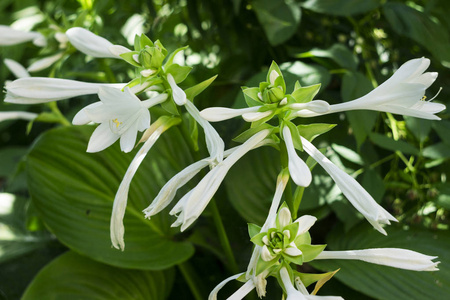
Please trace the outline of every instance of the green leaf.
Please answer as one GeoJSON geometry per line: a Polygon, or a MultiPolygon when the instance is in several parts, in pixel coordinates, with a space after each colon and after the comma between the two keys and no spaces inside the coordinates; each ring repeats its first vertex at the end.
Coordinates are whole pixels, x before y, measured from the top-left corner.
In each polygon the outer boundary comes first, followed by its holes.
{"type": "Polygon", "coordinates": [[[362,175],[362,185],[366,190],[372,196],[376,202],[380,203],[384,195],[386,190],[383,179],[381,178],[380,174],[373,169],[366,169],[362,175]]]}
{"type": "Polygon", "coordinates": [[[294,146],[297,150],[303,151],[303,148],[300,135],[298,129],[292,122],[286,121],[282,123],[284,124],[283,125],[288,127],[290,131],[292,139],[294,146]]]}
{"type": "Polygon", "coordinates": [[[406,116],[404,118],[407,127],[417,139],[420,143],[423,143],[428,137],[430,133],[431,129],[431,125],[434,121],[424,119],[406,116]]]}
{"type": "Polygon", "coordinates": [[[322,13],[330,15],[341,16],[350,16],[358,14],[365,13],[371,10],[375,9],[380,5],[381,1],[379,0],[308,0],[302,4],[303,7],[318,13],[322,13]]]}
{"type": "Polygon", "coordinates": [[[177,54],[181,51],[185,50],[190,47],[189,46],[185,46],[177,49],[171,53],[169,57],[167,58],[165,63],[164,65],[164,69],[165,69],[169,66],[173,64],[173,61],[176,55],[177,54]]]}
{"type": "Polygon", "coordinates": [[[179,83],[185,80],[186,77],[188,76],[192,69],[192,67],[186,66],[181,66],[177,64],[171,64],[165,71],[167,75],[169,72],[173,76],[176,83],[179,83]]]}
{"type": "Polygon", "coordinates": [[[399,151],[406,154],[417,155],[419,154],[419,150],[414,146],[404,141],[397,141],[384,135],[377,133],[371,133],[370,135],[370,139],[373,143],[382,148],[385,149],[393,151],[399,151]]]}
{"type": "Polygon", "coordinates": [[[433,122],[432,125],[436,132],[442,140],[445,143],[450,145],[450,121],[444,120],[439,120],[441,121],[433,122]]]}
{"type": "Polygon", "coordinates": [[[3,147],[0,151],[0,176],[5,177],[12,176],[22,158],[27,151],[26,147],[10,146],[12,147],[3,147]]]}
{"type": "Polygon", "coordinates": [[[437,198],[436,203],[440,206],[448,210],[450,210],[450,183],[443,183],[436,187],[439,193],[439,194],[437,198]]]}
{"type": "Polygon", "coordinates": [[[122,252],[112,248],[110,238],[110,218],[115,194],[128,166],[136,152],[125,154],[120,151],[118,143],[99,153],[86,153],[86,147],[93,129],[90,125],[81,127],[68,127],[51,130],[42,135],[32,148],[27,158],[27,167],[29,190],[37,210],[49,229],[59,240],[70,248],[95,260],[120,267],[144,269],[162,269],[183,262],[193,254],[194,249],[190,243],[173,241],[169,225],[171,221],[164,211],[151,220],[145,220],[141,212],[157,194],[162,186],[178,171],[192,162],[189,149],[177,128],[173,128],[163,134],[141,165],[131,184],[124,221],[126,250],[122,252]]]}
{"type": "Polygon", "coordinates": [[[301,58],[310,57],[330,58],[343,68],[351,70],[356,71],[358,63],[358,59],[349,49],[349,48],[342,44],[333,44],[330,48],[324,49],[314,48],[307,52],[295,55],[295,57],[301,58]]]}
{"type": "Polygon", "coordinates": [[[70,251],[54,260],[44,268],[39,273],[28,287],[22,298],[23,300],[46,299],[138,299],[146,300],[157,299],[164,299],[169,295],[173,283],[174,275],[173,269],[162,271],[147,271],[123,269],[113,267],[96,262],[70,251]]]}
{"type": "MultiPolygon", "coordinates": [[[[356,139],[358,148],[361,146],[371,132],[375,124],[378,114],[377,112],[361,110],[363,111],[352,111],[346,112],[351,128],[356,139]]],[[[359,72],[352,73],[346,73],[343,77],[341,96],[344,102],[356,99],[366,94],[373,89],[373,87],[369,79],[359,72]]]]}
{"type": "Polygon", "coordinates": [[[319,91],[321,86],[320,82],[319,84],[314,85],[305,87],[301,87],[295,90],[291,95],[295,100],[298,103],[306,103],[312,101],[319,91]]]}
{"type": "Polygon", "coordinates": [[[259,106],[263,104],[263,102],[258,98],[258,94],[260,91],[261,90],[257,87],[251,88],[242,87],[242,91],[244,95],[246,103],[247,103],[248,107],[257,106],[259,106]]]}
{"type": "Polygon", "coordinates": [[[248,223],[248,230],[250,238],[252,238],[256,235],[260,233],[261,229],[261,227],[257,225],[252,223],[248,223]]]}
{"type": "Polygon", "coordinates": [[[338,270],[336,270],[336,271],[324,273],[323,274],[305,273],[295,272],[295,274],[299,276],[303,284],[307,287],[313,283],[322,280],[327,280],[327,281],[332,277],[333,277],[338,270]]]}
{"type": "MultiPolygon", "coordinates": [[[[264,246],[264,243],[262,241],[263,237],[267,235],[267,232],[262,232],[258,233],[251,238],[250,241],[256,245],[260,246],[264,246]]],[[[249,229],[250,231],[250,228],[249,229]]]]}
{"type": "Polygon", "coordinates": [[[258,275],[265,270],[271,267],[277,263],[279,258],[279,255],[272,260],[270,261],[265,261],[260,258],[258,259],[256,269],[256,274],[254,275],[258,275]]]}
{"type": "Polygon", "coordinates": [[[450,47],[450,34],[444,25],[436,18],[423,12],[402,3],[396,3],[388,2],[383,7],[385,16],[394,31],[400,35],[408,37],[420,44],[432,53],[433,56],[446,66],[449,67],[450,61],[450,53],[448,50],[450,47]]]}
{"type": "Polygon", "coordinates": [[[349,161],[362,166],[364,165],[364,162],[361,156],[356,152],[344,146],[335,144],[332,144],[332,146],[333,150],[339,154],[341,156],[349,161]]]}
{"type": "Polygon", "coordinates": [[[434,159],[443,159],[450,158],[450,145],[449,145],[445,143],[438,143],[427,147],[423,149],[422,154],[425,158],[426,157],[434,159]]]}
{"type": "Polygon", "coordinates": [[[301,15],[301,9],[299,5],[293,1],[289,0],[277,1],[265,0],[253,1],[252,6],[263,29],[271,45],[274,46],[281,44],[286,41],[294,35],[300,23],[301,15]]]}
{"type": "Polygon", "coordinates": [[[243,143],[251,137],[257,133],[263,130],[267,129],[271,130],[271,133],[269,135],[276,132],[278,129],[278,127],[275,127],[266,123],[264,123],[258,126],[254,127],[253,127],[243,132],[233,139],[233,141],[241,143],[243,143]]]}
{"type": "Polygon", "coordinates": [[[186,96],[189,100],[193,101],[194,98],[205,90],[217,77],[217,75],[214,76],[200,83],[185,90],[186,96]]]}
{"type": "Polygon", "coordinates": [[[136,51],[130,51],[132,52],[127,52],[119,55],[124,59],[124,60],[134,66],[138,67],[142,67],[133,57],[134,55],[138,55],[140,53],[136,51]]]}
{"type": "Polygon", "coordinates": [[[150,47],[154,46],[153,42],[144,34],[141,34],[140,38],[139,39],[139,43],[140,49],[144,49],[146,46],[150,47]]]}
{"type": "Polygon", "coordinates": [[[335,124],[315,123],[314,124],[302,125],[298,125],[297,128],[300,135],[304,138],[311,142],[313,140],[320,135],[325,133],[329,131],[334,128],[337,125],[335,124]]]}
{"type": "Polygon", "coordinates": [[[331,77],[327,69],[319,65],[311,64],[306,64],[299,61],[283,63],[280,67],[284,74],[285,79],[289,88],[290,82],[293,87],[297,79],[300,82],[302,86],[309,86],[321,83],[320,84],[324,89],[330,81],[331,77]]]}
{"type": "Polygon", "coordinates": [[[179,115],[178,107],[175,103],[174,101],[165,101],[161,103],[161,107],[166,111],[171,114],[175,115],[179,115]]]}
{"type": "Polygon", "coordinates": [[[303,253],[303,261],[306,262],[312,261],[314,259],[324,250],[327,245],[316,245],[300,244],[302,245],[298,245],[299,251],[300,249],[303,253]]]}
{"type": "Polygon", "coordinates": [[[336,228],[327,236],[327,243],[330,250],[350,250],[374,248],[401,248],[413,250],[425,254],[439,257],[441,270],[436,272],[421,272],[398,269],[386,266],[382,266],[359,261],[345,260],[327,260],[310,262],[314,267],[324,271],[341,268],[339,272],[335,275],[339,280],[357,290],[377,299],[389,300],[394,299],[446,299],[450,292],[450,273],[447,267],[450,263],[450,257],[448,253],[450,246],[450,237],[447,231],[434,231],[416,228],[405,230],[399,227],[389,226],[388,231],[388,236],[384,236],[373,230],[370,225],[366,224],[357,227],[345,234],[341,228],[336,228]]]}

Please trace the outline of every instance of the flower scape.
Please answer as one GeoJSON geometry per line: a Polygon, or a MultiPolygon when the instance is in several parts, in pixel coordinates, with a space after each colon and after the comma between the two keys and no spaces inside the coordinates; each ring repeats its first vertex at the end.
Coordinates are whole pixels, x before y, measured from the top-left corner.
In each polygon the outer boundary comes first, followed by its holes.
{"type": "MultiPolygon", "coordinates": [[[[321,217],[304,213],[300,205],[304,190],[311,186],[314,180],[317,165],[326,172],[340,192],[361,218],[366,220],[380,235],[388,236],[390,223],[402,221],[385,208],[350,174],[332,161],[324,150],[317,148],[316,138],[330,132],[338,124],[306,123],[324,115],[345,113],[351,111],[374,111],[429,120],[441,120],[437,114],[445,110],[446,106],[425,97],[426,91],[438,77],[437,72],[426,72],[430,65],[430,60],[424,57],[406,61],[387,79],[364,96],[338,104],[317,98],[321,88],[320,84],[302,86],[300,80],[294,81],[292,90],[277,62],[272,62],[263,81],[251,87],[243,86],[242,92],[247,106],[243,108],[209,107],[199,110],[193,100],[214,82],[216,75],[197,84],[191,74],[192,68],[178,60],[189,47],[182,47],[169,52],[159,40],[153,41],[145,34],[136,35],[133,49],[112,43],[106,39],[82,27],[52,27],[50,32],[22,31],[2,25],[0,29],[0,46],[4,47],[31,42],[39,48],[57,43],[57,48],[46,56],[35,61],[27,68],[12,59],[5,59],[4,64],[17,79],[5,83],[5,106],[11,104],[15,110],[0,111],[0,121],[25,120],[31,125],[38,122],[95,127],[86,146],[87,156],[106,151],[117,143],[122,155],[133,155],[113,197],[109,226],[110,244],[118,254],[127,252],[127,226],[126,215],[136,211],[127,207],[135,176],[151,151],[167,130],[178,127],[187,140],[194,137],[198,148],[206,148],[207,157],[195,156],[195,162],[179,169],[168,178],[149,178],[145,180],[162,182],[161,187],[141,210],[140,218],[147,223],[167,219],[175,229],[170,229],[165,222],[162,231],[176,230],[183,233],[196,227],[197,222],[209,214],[208,207],[216,206],[213,199],[233,167],[254,149],[270,147],[278,154],[280,163],[273,196],[263,224],[248,223],[248,247],[252,247],[252,252],[244,254],[249,265],[240,272],[216,282],[207,299],[243,299],[255,289],[259,298],[265,297],[275,282],[279,285],[277,299],[344,299],[340,296],[327,296],[317,295],[320,288],[341,270],[322,273],[311,272],[305,266],[312,262],[354,260],[411,271],[430,272],[438,271],[438,258],[433,252],[423,253],[395,247],[336,250],[328,250],[327,245],[314,243],[314,235],[309,232],[321,217]],[[90,82],[54,77],[33,77],[30,73],[41,72],[57,64],[62,64],[69,56],[84,54],[92,61],[112,61],[132,68],[130,81],[121,83],[113,81],[90,82]],[[240,145],[227,149],[219,132],[210,123],[218,123],[238,117],[245,121],[245,129],[233,140],[240,145]],[[57,103],[67,103],[63,100],[90,96],[96,99],[73,115],[71,123],[67,121],[58,108],[57,103]],[[241,285],[233,292],[221,290],[233,280],[241,285]],[[39,103],[48,110],[40,113],[33,107],[39,103]],[[184,129],[187,123],[191,132],[190,138],[184,129]],[[202,132],[198,143],[198,125],[202,132]],[[17,109],[24,104],[25,110],[17,109]]],[[[218,237],[234,272],[238,265],[233,260],[223,225],[219,225],[218,237]]],[[[187,271],[180,267],[182,273],[187,271]]]]}

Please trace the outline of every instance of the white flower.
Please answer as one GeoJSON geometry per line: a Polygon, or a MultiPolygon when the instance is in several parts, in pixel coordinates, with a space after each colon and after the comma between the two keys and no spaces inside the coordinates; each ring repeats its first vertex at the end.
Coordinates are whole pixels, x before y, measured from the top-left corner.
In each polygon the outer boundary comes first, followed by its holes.
{"type": "Polygon", "coordinates": [[[434,114],[446,109],[445,105],[437,103],[433,103],[425,100],[424,94],[426,89],[434,82],[438,75],[436,72],[424,72],[430,64],[430,60],[425,58],[413,59],[403,64],[388,80],[366,95],[355,100],[339,104],[331,105],[329,111],[324,113],[309,111],[301,111],[296,115],[306,117],[310,117],[328,113],[332,113],[351,110],[371,110],[387,112],[426,119],[437,120],[441,119],[434,114]]]}
{"type": "Polygon", "coordinates": [[[30,72],[35,72],[46,69],[62,58],[64,54],[65,53],[61,52],[54,55],[43,58],[36,61],[32,64],[29,66],[27,70],[30,72]]]}
{"type": "Polygon", "coordinates": [[[359,260],[371,263],[388,266],[401,269],[420,271],[438,271],[437,265],[440,263],[431,261],[437,258],[436,256],[429,256],[413,251],[404,249],[392,248],[376,248],[374,249],[357,250],[347,251],[323,251],[314,259],[344,259],[359,260]]]}
{"type": "Polygon", "coordinates": [[[217,107],[207,108],[201,111],[200,114],[205,120],[212,122],[216,122],[226,120],[249,113],[256,112],[262,107],[260,106],[253,106],[255,107],[251,107],[239,109],[234,109],[221,107],[217,107]]]}
{"type": "Polygon", "coordinates": [[[34,77],[30,78],[20,78],[7,84],[6,87],[7,94],[6,95],[5,102],[20,104],[35,104],[61,100],[83,95],[96,94],[98,93],[100,87],[114,87],[118,89],[124,88],[125,84],[103,84],[82,82],[73,80],[55,78],[34,77]]]}
{"type": "Polygon", "coordinates": [[[184,106],[188,112],[197,122],[204,130],[205,134],[205,138],[208,150],[211,156],[215,161],[215,163],[220,163],[223,159],[224,145],[223,141],[215,129],[211,125],[211,124],[201,117],[199,111],[193,103],[187,99],[185,92],[177,85],[171,73],[167,74],[167,79],[171,87],[172,91],[172,96],[176,104],[180,106],[184,106]]]}
{"type": "Polygon", "coordinates": [[[255,148],[269,134],[269,130],[264,130],[257,133],[240,146],[224,160],[212,169],[200,182],[197,186],[183,197],[173,208],[170,213],[172,216],[178,214],[178,218],[171,226],[177,226],[181,225],[181,231],[183,231],[193,223],[201,214],[219,187],[221,183],[231,167],[244,155],[249,151],[255,148]]]}
{"type": "Polygon", "coordinates": [[[149,100],[142,101],[126,87],[123,92],[119,89],[108,87],[100,87],[98,94],[101,101],[89,105],[76,114],[73,120],[73,125],[82,125],[90,122],[101,123],[94,131],[89,141],[87,152],[98,152],[108,147],[120,138],[121,151],[130,152],[134,147],[138,131],[143,131],[150,127],[150,115],[148,108],[167,100],[167,94],[161,94],[149,100]]]}
{"type": "MultiPolygon", "coordinates": [[[[302,292],[296,289],[292,283],[288,272],[286,268],[284,267],[282,268],[281,268],[279,273],[287,294],[287,296],[286,300],[307,300],[311,299],[311,300],[315,299],[330,300],[343,300],[343,298],[338,296],[321,296],[309,295],[307,290],[302,288],[302,292]]],[[[299,278],[297,279],[296,277],[296,281],[297,281],[301,280],[299,278]]]]}
{"type": "Polygon", "coordinates": [[[8,120],[15,120],[19,119],[24,120],[28,120],[30,121],[35,119],[38,115],[39,114],[29,112],[17,111],[4,111],[0,112],[0,122],[8,120]]]}
{"type": "Polygon", "coordinates": [[[386,231],[381,226],[381,224],[390,224],[390,221],[398,221],[375,201],[367,191],[352,177],[335,165],[307,140],[301,137],[303,149],[321,165],[328,173],[332,178],[343,193],[351,203],[372,225],[376,229],[383,234],[386,235],[386,231]]]}
{"type": "Polygon", "coordinates": [[[149,138],[140,149],[129,166],[121,183],[115,197],[113,205],[110,227],[111,240],[114,247],[118,249],[124,250],[125,246],[124,239],[124,230],[123,220],[126,208],[129,188],[131,183],[131,181],[144,158],[165,129],[166,129],[164,124],[156,128],[149,138]]]}
{"type": "Polygon", "coordinates": [[[9,46],[31,41],[38,47],[45,47],[47,43],[45,37],[41,34],[37,32],[32,32],[34,31],[27,32],[16,30],[8,26],[0,25],[0,46],[9,46]]]}
{"type": "Polygon", "coordinates": [[[7,67],[13,74],[16,78],[21,78],[30,77],[30,75],[26,69],[19,63],[11,59],[4,59],[4,63],[7,67]]]}
{"type": "Polygon", "coordinates": [[[306,187],[311,183],[312,177],[309,167],[306,164],[297,154],[293,143],[290,130],[288,126],[283,127],[283,137],[285,141],[287,151],[289,160],[288,165],[289,171],[291,175],[293,181],[299,186],[306,187]]]}
{"type": "Polygon", "coordinates": [[[66,35],[72,45],[77,49],[85,54],[93,57],[102,58],[121,58],[120,54],[131,51],[123,46],[114,45],[106,39],[95,34],[90,31],[83,28],[77,27],[73,27],[66,31],[66,35]],[[110,51],[110,48],[114,50],[110,51]]]}

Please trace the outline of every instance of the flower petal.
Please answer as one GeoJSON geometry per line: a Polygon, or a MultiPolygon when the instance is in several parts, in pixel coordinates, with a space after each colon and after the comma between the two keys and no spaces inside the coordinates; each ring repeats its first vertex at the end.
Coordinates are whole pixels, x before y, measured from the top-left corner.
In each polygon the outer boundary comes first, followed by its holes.
{"type": "Polygon", "coordinates": [[[21,78],[30,77],[30,75],[26,69],[19,63],[11,59],[4,59],[4,62],[8,69],[13,73],[16,78],[21,78]]]}
{"type": "Polygon", "coordinates": [[[118,58],[110,52],[109,48],[113,46],[109,41],[95,34],[90,31],[80,27],[73,27],[66,31],[66,34],[71,44],[77,49],[87,55],[95,57],[104,58],[118,58]]]}
{"type": "Polygon", "coordinates": [[[102,123],[95,129],[90,138],[88,145],[87,152],[91,152],[92,153],[101,151],[112,145],[114,142],[118,140],[120,136],[117,134],[113,133],[110,129],[109,125],[106,123],[102,123]]]}
{"type": "Polygon", "coordinates": [[[289,127],[285,126],[283,129],[283,137],[285,141],[288,154],[289,161],[288,166],[292,179],[298,186],[302,186],[304,187],[309,186],[312,180],[312,176],[309,168],[306,164],[297,154],[295,150],[290,131],[289,127]]]}
{"type": "Polygon", "coordinates": [[[261,106],[253,106],[255,107],[251,107],[239,109],[235,109],[220,107],[214,107],[205,109],[200,112],[200,116],[206,120],[212,122],[216,122],[226,120],[248,113],[253,112],[257,112],[258,110],[261,106]]]}

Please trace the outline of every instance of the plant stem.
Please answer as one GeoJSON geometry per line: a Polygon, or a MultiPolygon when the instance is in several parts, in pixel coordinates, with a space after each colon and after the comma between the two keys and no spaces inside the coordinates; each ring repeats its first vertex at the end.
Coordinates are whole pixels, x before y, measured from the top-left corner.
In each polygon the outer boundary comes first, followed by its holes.
{"type": "Polygon", "coordinates": [[[225,253],[226,258],[229,265],[227,265],[232,273],[238,273],[238,267],[230,245],[228,237],[224,226],[216,203],[214,199],[210,200],[210,206],[213,218],[217,231],[219,237],[220,243],[225,253]]]}
{"type": "Polygon", "coordinates": [[[201,291],[197,285],[195,280],[199,277],[195,274],[193,267],[187,261],[177,265],[183,277],[188,285],[190,289],[192,294],[196,300],[200,300],[204,299],[204,298],[201,291]]]}

